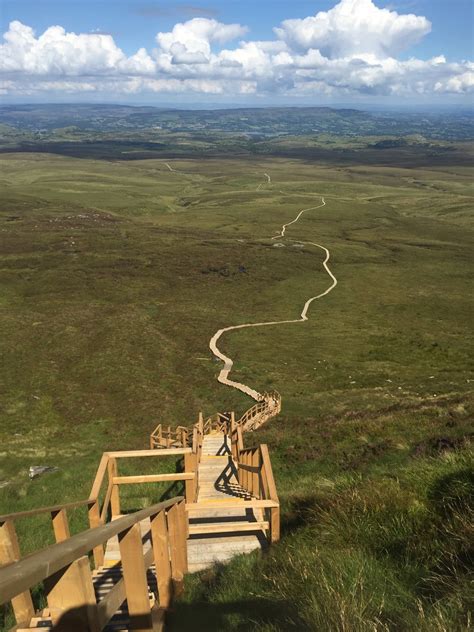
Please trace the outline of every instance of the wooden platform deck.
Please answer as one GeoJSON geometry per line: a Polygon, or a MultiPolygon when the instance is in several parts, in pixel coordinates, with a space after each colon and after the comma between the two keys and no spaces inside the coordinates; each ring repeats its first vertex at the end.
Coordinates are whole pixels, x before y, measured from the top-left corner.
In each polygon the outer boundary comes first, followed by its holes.
{"type": "MultiPolygon", "coordinates": [[[[269,524],[263,521],[261,510],[237,507],[241,502],[251,500],[252,496],[238,484],[236,467],[232,458],[228,441],[223,433],[214,433],[204,436],[201,460],[199,466],[199,491],[197,501],[198,507],[194,507],[189,516],[188,561],[188,572],[196,572],[204,569],[215,563],[225,563],[236,555],[263,548],[268,543],[263,530],[269,524]],[[207,504],[213,505],[207,509],[207,504]]],[[[104,566],[112,567],[118,563],[121,558],[117,536],[107,543],[104,566]]],[[[140,523],[145,554],[150,548],[150,522],[148,518],[140,523]]]]}
{"type": "Polygon", "coordinates": [[[188,567],[190,572],[195,572],[208,567],[217,562],[224,563],[236,555],[264,547],[267,542],[262,528],[265,524],[262,519],[261,511],[237,506],[241,502],[252,499],[251,495],[238,484],[236,467],[232,458],[228,441],[223,433],[215,433],[204,436],[201,460],[199,466],[199,489],[197,502],[200,507],[192,511],[189,516],[188,567]],[[212,508],[206,509],[206,505],[212,503],[212,508]]]}

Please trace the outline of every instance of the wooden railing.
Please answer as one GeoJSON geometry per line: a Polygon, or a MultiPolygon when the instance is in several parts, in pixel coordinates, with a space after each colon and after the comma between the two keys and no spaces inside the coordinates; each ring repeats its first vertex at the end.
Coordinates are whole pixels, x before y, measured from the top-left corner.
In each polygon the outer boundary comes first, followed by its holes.
{"type": "Polygon", "coordinates": [[[258,402],[245,412],[239,420],[237,420],[237,424],[241,426],[244,432],[247,432],[255,430],[272,417],[277,415],[281,410],[281,395],[275,391],[264,394],[262,400],[258,402]]]}
{"type": "MultiPolygon", "coordinates": [[[[0,603],[11,602],[18,626],[28,624],[35,614],[30,589],[43,580],[51,618],[54,624],[69,616],[78,616],[83,629],[101,630],[126,598],[136,629],[151,630],[158,611],[150,608],[146,572],[155,562],[158,587],[158,608],[167,608],[171,595],[171,582],[177,587],[187,569],[186,539],[189,532],[188,516],[206,512],[214,508],[212,502],[198,503],[199,471],[204,436],[214,431],[225,433],[230,440],[233,462],[237,470],[239,485],[250,495],[248,500],[235,499],[235,507],[263,513],[263,519],[255,524],[267,532],[270,543],[278,540],[280,531],[280,507],[267,446],[262,444],[257,448],[244,448],[244,433],[253,430],[280,411],[281,399],[278,393],[269,393],[236,421],[234,413],[217,413],[204,421],[202,413],[192,427],[163,428],[160,423],[150,436],[150,450],[119,451],[103,453],[88,499],[0,516],[0,603]],[[185,498],[179,497],[121,518],[120,486],[133,484],[173,482],[184,481],[185,498]],[[87,555],[92,552],[96,571],[104,566],[104,545],[114,535],[118,535],[123,577],[99,603],[95,602],[90,565],[87,555]],[[17,521],[41,514],[49,516],[56,543],[22,559],[15,525],[17,521]],[[119,461],[126,459],[160,456],[183,456],[185,471],[162,474],[119,475],[119,461]],[[68,512],[77,508],[86,508],[88,516],[89,530],[70,536],[68,512]],[[139,522],[151,518],[152,549],[144,554],[139,522]]],[[[249,530],[253,526],[243,523],[235,529],[249,530]]],[[[233,507],[231,498],[227,508],[233,507]]]]}
{"type": "MultiPolygon", "coordinates": [[[[48,605],[48,612],[54,626],[64,630],[80,629],[95,632],[103,629],[126,598],[132,629],[154,630],[170,602],[173,592],[179,591],[187,568],[187,528],[184,498],[177,497],[150,507],[72,536],[18,561],[13,560],[0,570],[0,603],[11,601],[18,625],[28,625],[34,613],[30,590],[39,583],[43,582],[48,605]],[[123,576],[113,587],[104,598],[97,602],[94,591],[93,576],[87,555],[101,547],[114,536],[118,536],[121,567],[123,576]],[[155,563],[158,591],[158,602],[150,605],[147,569],[155,563]],[[145,554],[139,522],[150,518],[151,528],[151,548],[145,554]]],[[[1,527],[1,549],[10,549],[12,542],[10,535],[11,521],[7,520],[1,527]]]]}
{"type": "MultiPolygon", "coordinates": [[[[192,445],[194,431],[196,428],[204,434],[208,434],[213,431],[226,433],[229,431],[232,413],[217,413],[205,420],[200,412],[198,421],[192,427],[179,426],[175,428],[158,424],[150,435],[150,449],[160,449],[174,447],[188,447],[192,445]]],[[[281,410],[281,397],[277,391],[263,394],[262,399],[245,412],[236,423],[242,427],[243,433],[255,430],[272,417],[276,416],[281,410]]]]}
{"type": "MultiPolygon", "coordinates": [[[[154,450],[119,451],[104,453],[100,461],[89,498],[65,504],[39,508],[0,516],[0,569],[19,562],[21,558],[21,548],[16,527],[16,521],[42,515],[49,516],[56,543],[71,539],[69,520],[69,510],[83,507],[87,509],[89,527],[94,529],[104,525],[111,519],[115,518],[121,514],[120,486],[134,484],[184,481],[186,502],[194,502],[197,496],[197,460],[191,448],[172,448],[160,451],[154,450]],[[118,462],[123,459],[131,459],[141,457],[180,456],[184,456],[184,472],[177,472],[166,474],[153,474],[133,476],[120,476],[118,462]]],[[[27,592],[16,596],[12,603],[15,617],[19,624],[31,619],[34,613],[31,595],[27,592]]],[[[98,570],[104,563],[104,541],[93,547],[94,566],[98,570]]]]}
{"type": "Polygon", "coordinates": [[[266,506],[262,506],[264,513],[268,514],[267,518],[269,523],[269,538],[270,542],[275,542],[279,540],[280,534],[280,506],[267,445],[263,443],[256,448],[240,449],[237,463],[238,473],[238,480],[241,487],[254,497],[262,501],[270,501],[273,503],[266,506]]]}

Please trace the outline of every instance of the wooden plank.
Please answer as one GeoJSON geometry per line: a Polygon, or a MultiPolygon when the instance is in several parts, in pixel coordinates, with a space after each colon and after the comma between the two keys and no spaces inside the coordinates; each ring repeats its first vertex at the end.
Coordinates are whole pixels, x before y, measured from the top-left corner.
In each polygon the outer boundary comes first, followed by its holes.
{"type": "Polygon", "coordinates": [[[270,497],[269,493],[268,478],[267,480],[266,470],[264,466],[263,465],[263,461],[262,459],[261,478],[261,490],[262,494],[261,498],[266,499],[270,497]]]}
{"type": "MultiPolygon", "coordinates": [[[[0,527],[0,569],[5,566],[20,560],[21,555],[16,532],[13,521],[5,521],[0,527]]],[[[28,625],[35,613],[30,592],[31,591],[27,590],[18,594],[11,599],[13,609],[16,621],[20,625],[28,625]]],[[[4,603],[1,598],[0,603],[4,603]]]]}
{"type": "Polygon", "coordinates": [[[280,538],[280,506],[270,509],[271,522],[271,526],[270,539],[272,543],[277,542],[280,538]]]}
{"type": "Polygon", "coordinates": [[[172,596],[171,568],[170,561],[168,532],[167,528],[165,512],[163,511],[151,517],[151,534],[158,589],[159,603],[161,607],[168,608],[170,604],[172,596]]]}
{"type": "Polygon", "coordinates": [[[163,482],[182,481],[180,480],[190,481],[194,479],[195,475],[194,473],[189,473],[186,472],[182,473],[175,473],[151,475],[118,476],[117,476],[112,479],[114,485],[133,484],[163,482]]]}
{"type": "Polygon", "coordinates": [[[243,512],[246,509],[253,509],[272,508],[279,507],[279,503],[272,500],[252,500],[248,501],[230,500],[226,499],[222,501],[202,501],[195,503],[186,503],[186,511],[194,513],[200,513],[205,512],[210,509],[242,509],[243,512]]]}
{"type": "MultiPolygon", "coordinates": [[[[239,464],[239,466],[242,470],[243,471],[251,473],[257,473],[261,470],[259,465],[253,465],[239,464]]],[[[253,455],[250,455],[252,458],[253,460],[253,455]]]]}
{"type": "Polygon", "coordinates": [[[98,603],[97,607],[98,619],[100,628],[98,629],[102,630],[114,615],[126,599],[126,594],[125,583],[123,579],[120,579],[109,591],[107,595],[98,603]]]}
{"type": "Polygon", "coordinates": [[[236,532],[241,532],[265,530],[269,529],[270,525],[268,521],[250,522],[227,522],[208,524],[191,524],[189,527],[189,531],[190,535],[202,534],[236,532]]]}
{"type": "Polygon", "coordinates": [[[60,542],[70,538],[70,533],[68,519],[66,509],[62,508],[62,509],[55,511],[51,513],[53,528],[56,542],[60,542]]]}
{"type": "Polygon", "coordinates": [[[100,628],[97,613],[97,606],[88,557],[83,556],[51,575],[45,582],[45,591],[52,621],[54,625],[54,629],[63,632],[70,630],[99,632],[100,628]]]}
{"type": "MultiPolygon", "coordinates": [[[[266,476],[268,488],[268,494],[272,500],[278,501],[278,497],[271,464],[267,445],[263,443],[260,447],[263,467],[266,476]]],[[[270,534],[270,538],[271,542],[275,542],[279,540],[280,536],[280,510],[279,505],[270,510],[271,529],[270,534]]]]}
{"type": "Polygon", "coordinates": [[[109,481],[100,516],[100,520],[102,524],[106,524],[105,523],[107,519],[108,510],[112,494],[113,488],[113,480],[109,478],[109,481]]]}
{"type": "Polygon", "coordinates": [[[1,569],[0,574],[0,603],[5,603],[69,564],[79,557],[86,554],[95,547],[105,542],[134,524],[140,522],[162,510],[166,509],[183,500],[183,496],[159,503],[130,515],[124,516],[99,527],[78,533],[65,541],[45,548],[1,569]]]}
{"type": "Polygon", "coordinates": [[[185,507],[185,502],[183,501],[177,504],[178,514],[178,526],[180,542],[179,547],[179,551],[181,558],[182,563],[183,573],[188,573],[187,543],[189,529],[188,520],[185,507]]]}
{"type": "Polygon", "coordinates": [[[252,482],[253,496],[260,500],[261,495],[260,490],[260,452],[257,448],[254,452],[251,457],[252,471],[252,482]]]}
{"type": "Polygon", "coordinates": [[[89,497],[89,499],[94,501],[98,498],[105,474],[107,470],[107,467],[109,459],[109,455],[106,453],[104,453],[101,458],[99,465],[92,487],[89,497]]]}
{"type": "Polygon", "coordinates": [[[191,453],[192,454],[184,454],[184,469],[187,474],[192,474],[192,478],[186,480],[185,485],[185,494],[186,502],[194,502],[196,499],[196,455],[191,453]]]}
{"type": "Polygon", "coordinates": [[[134,630],[153,631],[153,625],[149,598],[147,577],[143,552],[142,538],[140,525],[137,523],[125,531],[119,534],[119,543],[128,610],[130,618],[130,628],[134,630]]]}
{"type": "Polygon", "coordinates": [[[181,594],[183,588],[184,568],[182,551],[179,549],[182,545],[182,535],[180,529],[180,511],[177,504],[172,506],[167,513],[167,521],[170,549],[170,555],[171,569],[175,596],[181,594]]]}
{"type": "Polygon", "coordinates": [[[241,426],[238,426],[237,429],[238,446],[239,456],[244,449],[243,434],[241,426]]]}
{"type": "MultiPolygon", "coordinates": [[[[89,509],[88,513],[89,519],[89,524],[92,529],[98,527],[105,522],[101,520],[99,501],[97,499],[89,509]]],[[[100,544],[93,549],[94,563],[96,569],[104,564],[104,549],[103,544],[100,544]]]]}
{"type": "Polygon", "coordinates": [[[268,448],[267,444],[261,444],[260,449],[262,460],[262,464],[265,471],[268,484],[270,498],[278,503],[278,496],[273,474],[268,448]]]}
{"type": "Polygon", "coordinates": [[[114,480],[118,475],[118,471],[116,459],[112,456],[108,464],[108,471],[109,485],[112,480],[112,485],[110,499],[112,518],[116,516],[120,515],[120,500],[119,489],[118,485],[114,484],[114,480]]]}
{"type": "Polygon", "coordinates": [[[58,510],[65,509],[70,509],[83,506],[90,506],[93,502],[89,499],[84,499],[82,500],[64,504],[38,508],[24,511],[1,515],[0,516],[0,524],[12,520],[16,520],[22,518],[30,517],[44,513],[51,513],[58,510]]]}
{"type": "Polygon", "coordinates": [[[108,452],[107,455],[112,458],[123,458],[150,457],[171,456],[185,454],[192,451],[191,448],[168,448],[170,449],[163,448],[165,449],[143,450],[121,451],[108,452]]]}

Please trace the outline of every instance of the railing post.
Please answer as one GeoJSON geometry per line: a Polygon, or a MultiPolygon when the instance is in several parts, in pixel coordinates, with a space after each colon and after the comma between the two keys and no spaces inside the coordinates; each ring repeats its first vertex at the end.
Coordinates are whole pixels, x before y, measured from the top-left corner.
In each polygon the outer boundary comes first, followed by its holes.
{"type": "Polygon", "coordinates": [[[185,497],[187,503],[191,503],[195,501],[196,493],[196,455],[192,453],[186,453],[184,456],[184,467],[185,473],[194,473],[195,477],[191,479],[185,481],[185,497]]]}
{"type": "Polygon", "coordinates": [[[117,462],[116,458],[111,458],[108,464],[108,468],[109,484],[112,484],[111,499],[110,497],[111,507],[112,518],[113,517],[120,515],[120,507],[119,486],[113,483],[113,478],[118,476],[118,471],[117,462]]]}
{"type": "Polygon", "coordinates": [[[98,617],[97,606],[88,556],[83,556],[47,578],[44,582],[48,605],[54,629],[60,632],[66,632],[72,630],[79,632],[100,632],[100,627],[98,617]]]}
{"type": "Polygon", "coordinates": [[[260,465],[261,467],[260,458],[260,449],[255,449],[252,454],[251,464],[254,468],[258,468],[256,472],[252,472],[253,486],[252,484],[253,490],[253,495],[259,500],[261,496],[260,491],[261,491],[260,486],[260,465]]]}
{"type": "Polygon", "coordinates": [[[231,411],[230,422],[230,430],[231,450],[233,458],[238,461],[239,456],[238,451],[237,430],[235,418],[235,413],[231,411]]]}
{"type": "Polygon", "coordinates": [[[168,529],[170,544],[170,554],[172,575],[175,595],[181,594],[183,589],[183,579],[187,564],[185,532],[183,534],[183,528],[181,512],[178,504],[174,504],[169,510],[167,514],[168,529]]]}
{"type": "Polygon", "coordinates": [[[189,522],[184,500],[180,501],[178,504],[179,532],[181,553],[182,556],[184,573],[188,573],[188,565],[187,542],[189,534],[189,522]]]}
{"type": "Polygon", "coordinates": [[[148,583],[143,552],[143,545],[140,524],[138,522],[125,531],[119,534],[119,543],[126,597],[130,619],[130,626],[132,630],[153,631],[153,626],[149,595],[148,583]]]}
{"type": "Polygon", "coordinates": [[[151,533],[158,590],[159,605],[163,608],[168,608],[170,604],[172,596],[172,588],[169,543],[165,512],[163,511],[151,517],[151,533]]]}
{"type": "Polygon", "coordinates": [[[277,542],[280,538],[280,506],[270,509],[270,540],[272,543],[277,542]]]}
{"type": "MultiPolygon", "coordinates": [[[[0,568],[14,562],[19,561],[21,556],[17,537],[13,521],[8,520],[0,525],[0,568]]],[[[30,591],[25,591],[12,599],[12,606],[16,621],[19,626],[29,625],[31,619],[35,614],[30,591]]]]}
{"type": "MultiPolygon", "coordinates": [[[[91,505],[88,510],[89,522],[90,528],[95,528],[101,525],[102,523],[100,516],[100,509],[98,497],[91,505]]],[[[94,563],[96,569],[97,569],[104,564],[104,548],[102,543],[93,549],[94,563]]]]}
{"type": "Polygon", "coordinates": [[[60,509],[51,513],[51,516],[56,543],[66,540],[70,538],[70,533],[68,520],[67,513],[65,509],[60,509]]]}

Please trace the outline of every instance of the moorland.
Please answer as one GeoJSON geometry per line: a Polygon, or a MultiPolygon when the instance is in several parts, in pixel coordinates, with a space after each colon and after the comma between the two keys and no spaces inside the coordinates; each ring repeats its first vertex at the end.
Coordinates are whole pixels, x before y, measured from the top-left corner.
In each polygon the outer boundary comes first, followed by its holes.
{"type": "MultiPolygon", "coordinates": [[[[258,141],[264,150],[249,148],[250,139],[218,131],[204,142],[189,132],[166,132],[162,146],[145,155],[142,147],[123,148],[124,138],[69,139],[31,137],[36,131],[10,126],[1,149],[1,328],[3,401],[0,422],[2,449],[0,514],[86,497],[102,451],[146,446],[148,433],[159,421],[174,424],[194,422],[198,411],[245,410],[252,403],[242,394],[216,383],[219,368],[208,348],[209,339],[219,327],[246,322],[297,318],[306,299],[329,286],[321,251],[313,247],[276,246],[271,237],[303,208],[317,205],[323,196],[327,205],[309,213],[287,231],[292,239],[317,242],[329,248],[338,288],[311,306],[308,323],[236,331],[222,339],[221,348],[235,360],[233,377],[260,390],[276,389],[283,395],[282,415],[246,439],[269,444],[282,507],[282,540],[266,553],[238,557],[229,564],[188,578],[186,594],[175,605],[169,629],[185,630],[191,621],[207,630],[467,630],[471,624],[474,486],[471,449],[473,390],[470,278],[472,274],[472,142],[461,140],[378,134],[275,135],[258,141]],[[30,481],[27,469],[32,465],[53,465],[59,470],[30,481]]],[[[52,540],[40,519],[19,528],[25,553],[52,540]]],[[[152,499],[140,488],[125,500],[129,507],[141,507],[152,499]]],[[[78,515],[72,528],[84,527],[78,515]]]]}

